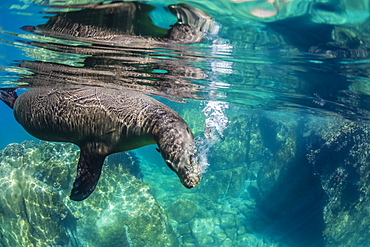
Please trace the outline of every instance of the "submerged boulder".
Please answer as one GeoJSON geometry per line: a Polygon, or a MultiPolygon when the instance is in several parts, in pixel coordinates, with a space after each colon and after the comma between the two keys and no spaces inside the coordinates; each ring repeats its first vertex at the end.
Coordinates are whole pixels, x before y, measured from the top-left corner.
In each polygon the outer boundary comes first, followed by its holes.
{"type": "Polygon", "coordinates": [[[198,207],[197,204],[192,201],[188,199],[181,198],[174,202],[170,209],[169,210],[169,216],[173,219],[180,223],[185,223],[195,217],[198,211],[198,207]]]}
{"type": "Polygon", "coordinates": [[[0,189],[1,193],[0,208],[0,246],[7,246],[116,246],[177,246],[178,242],[166,215],[153,196],[148,186],[138,179],[141,175],[138,165],[138,161],[133,153],[122,153],[117,157],[108,158],[103,166],[105,170],[95,192],[91,197],[81,202],[73,202],[69,198],[70,189],[74,179],[79,150],[72,144],[42,142],[38,144],[29,141],[18,144],[9,144],[0,154],[0,189]]]}
{"type": "Polygon", "coordinates": [[[66,198],[65,202],[68,207],[79,219],[78,223],[79,235],[84,241],[90,245],[105,246],[177,246],[178,242],[166,215],[164,211],[156,201],[147,185],[136,179],[133,175],[121,173],[119,168],[115,169],[109,169],[112,167],[106,167],[98,186],[97,190],[87,199],[81,202],[75,202],[66,198]]]}
{"type": "Polygon", "coordinates": [[[369,214],[370,206],[370,183],[369,179],[370,175],[369,159],[370,147],[370,128],[369,126],[348,121],[344,121],[338,124],[328,132],[328,128],[321,127],[314,130],[312,134],[315,134],[317,141],[312,144],[311,149],[307,157],[310,162],[315,168],[316,173],[321,177],[321,184],[327,198],[326,202],[323,209],[323,219],[325,223],[325,228],[323,232],[326,242],[326,246],[330,247],[339,246],[370,246],[370,240],[366,237],[370,226],[369,214]]]}
{"type": "Polygon", "coordinates": [[[70,241],[69,236],[70,227],[74,228],[74,218],[62,201],[56,189],[30,176],[27,171],[13,168],[2,163],[0,167],[0,189],[1,193],[0,208],[0,242],[1,246],[66,246],[70,241]]]}

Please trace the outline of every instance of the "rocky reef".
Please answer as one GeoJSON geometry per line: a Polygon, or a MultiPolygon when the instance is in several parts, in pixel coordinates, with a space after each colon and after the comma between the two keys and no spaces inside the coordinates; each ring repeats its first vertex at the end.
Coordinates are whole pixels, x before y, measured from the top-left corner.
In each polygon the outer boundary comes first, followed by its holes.
{"type": "Polygon", "coordinates": [[[9,144],[0,154],[0,186],[2,198],[0,205],[0,245],[5,246],[165,246],[177,246],[178,242],[165,213],[153,197],[148,186],[138,179],[138,161],[132,152],[119,154],[119,159],[113,156],[107,159],[99,186],[92,197],[80,203],[72,201],[68,198],[69,192],[75,175],[75,171],[78,158],[78,149],[72,144],[51,143],[43,142],[39,144],[27,141],[20,144],[9,144]]]}
{"type": "MultiPolygon", "coordinates": [[[[68,207],[64,204],[57,188],[61,188],[67,184],[66,180],[70,178],[69,174],[65,174],[69,169],[63,161],[56,166],[55,175],[47,168],[47,164],[56,164],[55,161],[58,157],[50,158],[52,154],[58,152],[50,146],[42,144],[38,147],[35,142],[25,142],[21,144],[10,144],[1,152],[0,165],[0,185],[2,198],[0,201],[1,222],[0,226],[1,242],[2,246],[64,246],[68,244],[69,240],[68,233],[76,227],[73,223],[75,220],[68,207]],[[67,229],[62,225],[68,222],[67,229]]],[[[61,148],[59,151],[73,151],[61,148]]],[[[59,158],[64,160],[63,152],[59,158]]]]}
{"type": "Polygon", "coordinates": [[[315,173],[320,177],[321,185],[326,199],[322,209],[323,220],[325,224],[324,235],[326,246],[368,246],[370,242],[367,237],[369,225],[368,214],[370,208],[369,197],[370,189],[369,174],[370,176],[369,162],[370,144],[369,146],[370,134],[370,129],[368,125],[364,124],[358,124],[351,122],[343,122],[334,127],[329,125],[329,130],[320,125],[314,131],[317,137],[317,141],[312,144],[312,148],[310,152],[307,156],[310,164],[314,166],[315,173]]]}

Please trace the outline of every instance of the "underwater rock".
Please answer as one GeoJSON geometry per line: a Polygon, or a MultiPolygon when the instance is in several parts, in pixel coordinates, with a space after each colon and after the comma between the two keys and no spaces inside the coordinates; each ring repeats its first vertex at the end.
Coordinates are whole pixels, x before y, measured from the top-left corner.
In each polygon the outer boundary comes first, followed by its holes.
{"type": "Polygon", "coordinates": [[[203,237],[201,242],[198,242],[200,246],[208,246],[214,244],[215,242],[214,238],[211,236],[205,236],[204,239],[203,237]]]}
{"type": "Polygon", "coordinates": [[[133,152],[120,152],[122,153],[117,153],[110,155],[105,159],[107,159],[107,163],[111,166],[121,166],[124,170],[125,173],[127,173],[131,174],[140,180],[144,177],[142,173],[139,165],[139,161],[136,156],[133,152]]]}
{"type": "Polygon", "coordinates": [[[236,246],[249,246],[268,247],[289,247],[289,245],[287,245],[280,243],[274,243],[270,241],[258,234],[244,234],[246,235],[242,235],[237,238],[238,245],[236,246]]]}
{"type": "Polygon", "coordinates": [[[238,197],[245,192],[246,188],[246,182],[249,181],[250,172],[248,171],[247,167],[239,167],[223,170],[208,172],[209,176],[203,179],[203,186],[199,189],[203,193],[207,193],[207,197],[212,201],[215,201],[225,197],[238,197]],[[208,188],[212,188],[212,190],[208,192],[208,188]]]}
{"type": "Polygon", "coordinates": [[[79,218],[78,225],[78,229],[80,229],[81,238],[90,245],[107,246],[178,246],[178,241],[165,213],[151,193],[150,188],[144,183],[137,179],[139,168],[137,159],[132,152],[127,152],[118,155],[122,159],[108,159],[104,167],[104,172],[96,190],[88,199],[82,202],[74,202],[66,198],[65,202],[68,207],[79,218]],[[129,160],[133,163],[126,165],[129,160]],[[131,170],[135,174],[128,174],[131,170]]]}
{"type": "Polygon", "coordinates": [[[325,193],[327,199],[323,209],[323,217],[325,224],[325,228],[323,232],[327,246],[331,247],[344,246],[370,246],[370,241],[367,237],[370,221],[368,215],[370,204],[369,196],[370,192],[370,184],[369,180],[370,172],[369,163],[370,143],[370,130],[369,126],[348,121],[344,121],[339,124],[330,126],[329,128],[322,126],[318,127],[312,131],[312,135],[315,135],[317,141],[312,143],[311,147],[311,151],[307,156],[309,161],[315,168],[315,172],[321,176],[321,185],[325,193]]]}
{"type": "Polygon", "coordinates": [[[220,218],[220,227],[224,229],[228,229],[234,227],[236,222],[235,221],[235,216],[231,214],[223,214],[220,218]]]}
{"type": "Polygon", "coordinates": [[[191,233],[191,231],[189,227],[188,223],[182,223],[184,224],[180,224],[177,228],[177,231],[180,236],[186,235],[191,233]]]}
{"type": "Polygon", "coordinates": [[[78,157],[78,150],[73,144],[41,142],[39,145],[34,142],[24,142],[20,144],[11,144],[0,152],[0,190],[3,198],[0,202],[0,245],[5,247],[12,246],[73,246],[111,246],[115,243],[121,246],[178,246],[178,241],[165,213],[156,201],[147,185],[137,179],[138,161],[133,153],[120,154],[122,160],[114,158],[105,162],[104,166],[106,178],[99,182],[96,193],[82,203],[69,200],[69,187],[73,181],[74,164],[78,157]],[[134,170],[135,176],[127,173],[134,170]],[[126,168],[127,162],[131,162],[126,168]]]}
{"type": "Polygon", "coordinates": [[[287,172],[290,163],[295,161],[297,153],[296,141],[297,135],[297,120],[292,116],[281,116],[272,113],[270,114],[261,114],[259,121],[260,125],[259,126],[264,145],[269,149],[269,159],[265,161],[258,171],[257,180],[260,193],[264,193],[271,190],[271,187],[275,185],[278,177],[287,172]]]}
{"type": "Polygon", "coordinates": [[[225,240],[221,245],[221,247],[233,247],[234,246],[232,240],[229,238],[225,239],[225,240]]]}
{"type": "Polygon", "coordinates": [[[57,190],[66,189],[71,186],[69,183],[75,172],[71,170],[71,166],[77,162],[79,150],[72,144],[66,144],[60,145],[56,143],[46,142],[41,141],[39,145],[33,141],[25,141],[20,144],[13,143],[8,145],[3,151],[0,151],[0,160],[10,165],[15,168],[21,169],[26,171],[34,178],[45,183],[50,186],[56,188],[57,190]]]}
{"type": "Polygon", "coordinates": [[[237,234],[240,235],[244,235],[246,232],[246,230],[244,226],[240,226],[238,229],[237,234]]]}
{"type": "MultiPolygon", "coordinates": [[[[108,199],[106,207],[100,208],[98,211],[94,209],[94,201],[98,200],[103,197],[107,197],[104,192],[99,195],[95,195],[92,201],[85,206],[90,208],[82,212],[91,216],[96,215],[97,219],[93,231],[96,237],[88,240],[90,244],[99,243],[99,246],[178,246],[177,239],[162,208],[157,203],[151,194],[149,187],[134,178],[130,175],[126,175],[114,185],[106,185],[113,187],[118,187],[118,189],[113,191],[108,199]]],[[[84,231],[91,234],[91,229],[87,228],[84,231]]],[[[90,221],[85,224],[91,224],[91,219],[85,218],[90,221]]],[[[78,205],[74,205],[78,211],[78,205]]]]}
{"type": "Polygon", "coordinates": [[[75,228],[75,220],[67,208],[63,203],[56,189],[41,182],[30,176],[26,170],[16,169],[3,162],[2,161],[0,172],[0,189],[1,193],[0,208],[0,229],[1,235],[0,246],[66,246],[72,242],[69,236],[70,232],[75,228]]]}
{"type": "Polygon", "coordinates": [[[292,246],[324,246],[324,241],[322,234],[324,226],[322,210],[325,197],[320,184],[320,178],[315,175],[313,166],[309,164],[306,156],[308,148],[307,144],[310,140],[305,135],[307,118],[303,119],[290,116],[280,116],[276,114],[263,115],[265,126],[261,131],[267,131],[271,137],[270,140],[278,143],[279,148],[272,152],[270,158],[258,172],[257,179],[260,198],[257,198],[256,213],[259,213],[265,217],[256,220],[253,224],[253,229],[258,232],[263,232],[281,239],[282,242],[292,246]],[[278,140],[278,136],[286,137],[282,140],[278,140]]]}
{"type": "MultiPolygon", "coordinates": [[[[29,158],[28,160],[28,155],[25,154],[25,146],[20,144],[14,143],[8,145],[3,149],[5,150],[0,151],[0,161],[5,164],[5,163],[15,168],[19,168],[22,164],[30,162],[29,158]]],[[[29,145],[33,143],[34,142],[26,142],[23,144],[27,143],[29,145]]]]}
{"type": "MultiPolygon", "coordinates": [[[[370,170],[368,165],[370,149],[370,128],[366,125],[343,119],[322,119],[315,117],[307,117],[303,119],[292,120],[289,128],[290,132],[285,134],[292,144],[285,143],[273,154],[270,161],[259,172],[257,178],[260,197],[257,200],[257,209],[264,217],[254,221],[254,231],[267,233],[271,236],[277,236],[290,246],[368,246],[370,242],[366,237],[370,223],[367,216],[370,207],[368,195],[370,186],[369,182],[370,170]]],[[[278,119],[272,119],[274,123],[268,125],[272,128],[277,125],[278,119]]],[[[280,135],[281,129],[276,133],[280,135]]]]}
{"type": "Polygon", "coordinates": [[[223,230],[221,228],[217,227],[216,227],[214,231],[214,234],[213,235],[216,241],[216,243],[221,244],[227,237],[227,236],[223,230]]]}
{"type": "Polygon", "coordinates": [[[268,156],[268,151],[264,144],[258,124],[260,112],[253,111],[244,113],[244,112],[235,111],[235,113],[227,115],[232,125],[224,131],[225,140],[214,145],[212,152],[214,155],[210,159],[211,166],[210,169],[215,170],[223,170],[241,166],[241,164],[246,164],[247,166],[252,162],[268,156]],[[233,162],[230,162],[230,155],[232,152],[233,162]]]}
{"type": "Polygon", "coordinates": [[[197,243],[203,243],[208,241],[209,239],[206,237],[211,236],[212,236],[215,226],[212,218],[194,218],[190,223],[190,227],[193,235],[197,243]]]}
{"type": "Polygon", "coordinates": [[[198,211],[198,209],[197,205],[193,202],[187,199],[180,199],[175,202],[174,203],[172,207],[170,208],[168,213],[170,217],[180,223],[185,223],[194,218],[198,211]]]}

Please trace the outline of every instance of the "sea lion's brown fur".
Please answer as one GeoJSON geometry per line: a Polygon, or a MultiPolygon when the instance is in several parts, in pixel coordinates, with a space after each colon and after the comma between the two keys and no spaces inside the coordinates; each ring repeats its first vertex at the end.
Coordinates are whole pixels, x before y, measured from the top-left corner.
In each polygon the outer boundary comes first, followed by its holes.
{"type": "Polygon", "coordinates": [[[81,150],[76,179],[71,194],[71,200],[82,200],[88,197],[95,188],[101,172],[102,165],[106,156],[110,154],[129,150],[151,144],[157,143],[160,152],[169,167],[176,172],[184,186],[190,188],[198,185],[200,170],[199,166],[194,160],[194,138],[187,124],[175,111],[151,97],[132,91],[119,91],[110,89],[93,87],[81,88],[33,88],[20,95],[14,105],[14,114],[18,122],[32,135],[40,139],[50,141],[71,142],[79,146],[81,150]]]}

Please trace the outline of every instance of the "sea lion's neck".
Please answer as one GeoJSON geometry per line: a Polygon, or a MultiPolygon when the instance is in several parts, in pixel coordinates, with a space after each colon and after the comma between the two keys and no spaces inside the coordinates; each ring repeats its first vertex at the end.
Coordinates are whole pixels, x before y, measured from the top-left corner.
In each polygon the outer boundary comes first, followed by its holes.
{"type": "Polygon", "coordinates": [[[143,125],[143,129],[144,129],[146,133],[151,133],[155,141],[158,143],[159,140],[165,141],[169,140],[171,134],[174,130],[178,121],[182,121],[182,119],[175,113],[171,111],[173,110],[168,111],[168,109],[162,109],[162,107],[159,107],[153,111],[149,121],[145,121],[143,125]]]}
{"type": "Polygon", "coordinates": [[[153,137],[156,142],[158,146],[162,156],[167,163],[169,161],[178,163],[188,146],[189,139],[185,136],[187,125],[178,115],[171,115],[169,116],[164,116],[160,119],[157,119],[155,124],[153,126],[152,132],[153,137]]]}

